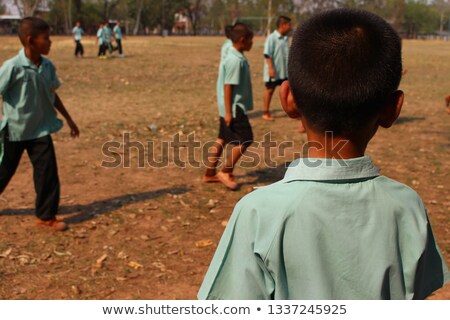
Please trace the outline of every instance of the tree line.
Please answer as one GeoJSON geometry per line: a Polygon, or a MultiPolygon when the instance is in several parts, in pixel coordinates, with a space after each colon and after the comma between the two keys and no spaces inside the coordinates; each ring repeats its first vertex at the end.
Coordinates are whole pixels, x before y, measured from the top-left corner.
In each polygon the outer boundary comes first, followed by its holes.
{"type": "MultiPolygon", "coordinates": [[[[450,0],[13,0],[24,16],[35,15],[40,15],[47,19],[56,33],[69,34],[75,21],[80,21],[88,33],[94,33],[97,25],[103,22],[113,20],[120,20],[127,34],[147,34],[180,33],[197,35],[210,34],[222,34],[225,26],[239,20],[250,24],[257,33],[262,33],[274,28],[275,16],[280,15],[287,15],[294,19],[294,23],[300,23],[316,12],[339,7],[347,7],[364,9],[379,14],[392,24],[403,36],[413,38],[420,34],[450,31],[450,0]],[[47,10],[40,10],[44,4],[47,10]]],[[[4,10],[4,6],[0,0],[0,13],[4,10]]]]}

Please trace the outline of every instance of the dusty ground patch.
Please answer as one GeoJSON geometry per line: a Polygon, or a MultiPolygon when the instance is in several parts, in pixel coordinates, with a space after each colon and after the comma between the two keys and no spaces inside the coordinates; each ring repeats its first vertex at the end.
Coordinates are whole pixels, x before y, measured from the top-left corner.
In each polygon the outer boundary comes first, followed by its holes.
{"type": "MultiPolygon", "coordinates": [[[[0,299],[194,299],[224,227],[235,203],[255,186],[271,183],[281,178],[284,172],[284,162],[292,159],[294,149],[288,149],[284,157],[273,157],[277,165],[270,169],[263,163],[238,169],[237,176],[242,185],[238,192],[228,192],[220,185],[204,185],[199,182],[204,169],[171,165],[167,168],[138,168],[137,148],[131,153],[131,168],[106,169],[102,167],[102,146],[107,141],[122,141],[124,132],[129,132],[132,141],[153,141],[157,147],[155,155],[161,155],[164,141],[171,141],[178,132],[183,140],[194,131],[196,140],[205,143],[215,138],[217,127],[215,89],[221,38],[129,38],[124,41],[126,59],[97,60],[95,56],[97,50],[92,38],[85,38],[86,57],[82,60],[73,59],[73,42],[69,37],[55,37],[50,57],[56,65],[63,84],[59,94],[81,129],[81,137],[77,140],[70,139],[67,127],[54,136],[62,185],[61,214],[72,226],[67,233],[48,233],[34,227],[34,193],[30,163],[26,155],[7,189],[0,198],[0,299]],[[210,240],[212,245],[196,246],[204,240],[210,240]]],[[[401,87],[406,93],[406,104],[400,120],[391,130],[381,131],[370,145],[368,152],[385,174],[415,188],[426,203],[437,238],[446,259],[450,265],[449,128],[449,118],[444,109],[444,97],[450,93],[450,79],[445,71],[450,69],[450,42],[404,41],[404,66],[408,70],[401,87]]],[[[274,140],[294,141],[298,148],[304,141],[304,135],[296,131],[297,123],[284,116],[276,98],[273,104],[276,120],[273,124],[260,119],[262,104],[262,38],[257,38],[252,51],[247,55],[251,66],[256,110],[250,114],[256,139],[260,141],[270,131],[274,140]]],[[[1,37],[0,62],[15,55],[20,47],[17,38],[1,37]]],[[[450,299],[450,288],[446,287],[432,298],[450,299]]],[[[254,149],[255,153],[262,157],[262,149],[254,149]]]]}

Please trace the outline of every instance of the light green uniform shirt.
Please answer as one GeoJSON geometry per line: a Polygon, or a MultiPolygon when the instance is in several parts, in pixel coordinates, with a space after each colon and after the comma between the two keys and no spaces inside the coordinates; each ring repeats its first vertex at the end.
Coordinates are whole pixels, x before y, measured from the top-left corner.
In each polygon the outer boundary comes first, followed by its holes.
{"type": "Polygon", "coordinates": [[[120,40],[122,39],[122,32],[120,27],[116,25],[113,30],[115,38],[115,39],[120,40]]]}
{"type": "Polygon", "coordinates": [[[82,35],[84,32],[82,28],[80,27],[75,26],[72,31],[72,32],[74,35],[74,39],[78,41],[81,41],[82,37],[82,35]]]}
{"type": "Polygon", "coordinates": [[[104,26],[103,29],[103,36],[105,41],[109,43],[112,41],[112,31],[110,27],[108,26],[104,26]]]}
{"type": "Polygon", "coordinates": [[[236,117],[236,108],[239,107],[245,112],[253,109],[253,101],[250,68],[247,60],[244,55],[232,46],[229,50],[225,60],[220,64],[216,90],[217,90],[217,100],[219,113],[221,117],[225,116],[224,85],[228,84],[233,85],[232,96],[232,111],[233,117],[236,117]]]}
{"type": "Polygon", "coordinates": [[[227,55],[229,50],[233,45],[232,41],[230,39],[226,39],[222,46],[221,51],[221,64],[224,61],[227,55]]]}
{"type": "Polygon", "coordinates": [[[284,80],[288,78],[288,61],[289,45],[288,36],[282,36],[276,29],[267,37],[264,48],[264,56],[271,58],[272,62],[274,68],[276,73],[275,78],[270,78],[268,69],[268,65],[265,59],[264,61],[264,68],[263,72],[264,82],[274,81],[279,80],[284,80]]]}
{"type": "Polygon", "coordinates": [[[449,280],[447,267],[434,240],[424,205],[416,192],[404,185],[380,175],[368,156],[349,160],[297,159],[291,164],[283,180],[269,186],[261,188],[244,197],[236,206],[222,237],[198,295],[199,299],[375,299],[402,299],[423,298],[439,288],[449,280]]]}
{"type": "Polygon", "coordinates": [[[9,141],[24,141],[39,138],[55,132],[62,128],[63,122],[57,118],[57,114],[54,106],[56,89],[60,87],[60,82],[57,76],[55,67],[50,60],[43,57],[41,64],[38,68],[27,58],[23,49],[22,49],[17,56],[5,62],[0,69],[0,93],[2,96],[2,103],[3,117],[0,126],[1,131],[8,125],[9,137],[9,141]]]}
{"type": "Polygon", "coordinates": [[[99,28],[97,32],[98,44],[101,45],[105,43],[106,43],[105,32],[104,33],[104,28],[99,28]]]}

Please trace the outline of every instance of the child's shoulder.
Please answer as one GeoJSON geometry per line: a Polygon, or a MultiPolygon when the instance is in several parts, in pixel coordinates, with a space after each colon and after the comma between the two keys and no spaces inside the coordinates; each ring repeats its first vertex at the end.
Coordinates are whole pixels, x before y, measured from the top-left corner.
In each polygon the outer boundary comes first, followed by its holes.
{"type": "Polygon", "coordinates": [[[423,206],[422,200],[417,192],[413,189],[405,184],[392,179],[385,176],[378,176],[377,181],[383,190],[386,190],[386,197],[389,197],[392,201],[396,202],[400,202],[404,204],[412,204],[416,205],[419,204],[423,206]]]}
{"type": "Polygon", "coordinates": [[[13,57],[3,62],[3,63],[0,70],[3,72],[12,72],[18,69],[16,68],[21,66],[20,58],[19,55],[17,55],[13,57]]]}

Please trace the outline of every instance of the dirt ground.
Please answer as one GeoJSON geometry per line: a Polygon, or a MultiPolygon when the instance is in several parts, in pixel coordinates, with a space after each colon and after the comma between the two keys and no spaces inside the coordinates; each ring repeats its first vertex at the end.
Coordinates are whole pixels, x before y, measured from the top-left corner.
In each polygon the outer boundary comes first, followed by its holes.
{"type": "MultiPolygon", "coordinates": [[[[0,299],[194,299],[233,207],[236,202],[256,186],[272,183],[283,176],[285,162],[289,162],[304,142],[305,136],[297,131],[298,123],[283,115],[276,95],[272,105],[276,121],[270,124],[261,119],[263,86],[262,79],[262,62],[263,38],[256,38],[253,49],[247,56],[251,66],[256,109],[249,115],[257,141],[270,132],[275,141],[294,141],[296,148],[287,149],[285,155],[273,155],[275,164],[269,168],[265,163],[245,164],[235,172],[242,187],[236,192],[227,191],[221,184],[201,184],[203,167],[178,167],[172,154],[163,155],[164,145],[178,132],[182,140],[195,131],[195,140],[203,144],[214,139],[218,130],[215,85],[222,38],[158,37],[129,37],[123,41],[126,58],[100,61],[96,58],[97,49],[92,38],[84,38],[86,56],[82,60],[73,58],[73,41],[67,37],[55,37],[49,58],[54,61],[63,84],[58,93],[82,131],[79,139],[71,140],[67,126],[54,136],[62,188],[60,215],[72,226],[66,233],[53,233],[34,227],[34,192],[31,166],[27,156],[23,157],[20,167],[0,199],[0,299]],[[151,167],[144,162],[144,168],[137,167],[143,159],[139,154],[137,142],[131,156],[130,168],[104,168],[102,161],[111,163],[113,159],[102,154],[102,146],[109,141],[123,142],[123,134],[128,132],[132,142],[154,141],[155,147],[154,158],[158,161],[169,160],[169,166],[162,168],[151,167]]],[[[404,41],[404,66],[407,72],[400,87],[406,92],[406,102],[400,119],[391,130],[381,130],[369,146],[368,152],[384,174],[408,185],[418,191],[427,206],[436,237],[446,260],[450,265],[449,120],[444,104],[444,97],[450,93],[450,79],[446,70],[450,70],[450,42],[404,41]]],[[[15,55],[20,48],[18,38],[1,37],[0,62],[15,55]]],[[[450,299],[450,285],[434,294],[433,299],[450,299]]],[[[253,152],[262,157],[262,148],[253,148],[253,152]]],[[[126,160],[128,154],[122,150],[121,157],[126,160]]],[[[199,162],[200,152],[193,157],[199,162]]],[[[183,161],[189,156],[183,151],[183,161]]]]}

